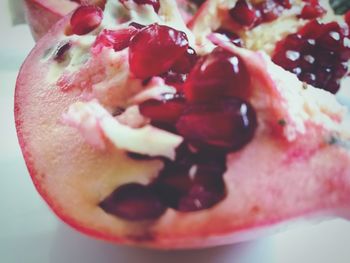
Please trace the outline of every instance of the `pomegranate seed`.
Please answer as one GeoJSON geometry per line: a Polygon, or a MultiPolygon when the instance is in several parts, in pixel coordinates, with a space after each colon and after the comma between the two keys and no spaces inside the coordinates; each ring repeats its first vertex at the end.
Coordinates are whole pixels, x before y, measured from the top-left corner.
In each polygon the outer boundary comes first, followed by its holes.
{"type": "Polygon", "coordinates": [[[260,19],[260,15],[257,11],[250,3],[245,0],[238,0],[235,6],[231,9],[230,9],[229,13],[232,19],[237,23],[242,26],[249,27],[253,27],[256,22],[260,19]]]}
{"type": "Polygon", "coordinates": [[[129,48],[129,63],[131,72],[138,78],[144,79],[150,77],[158,75],[165,72],[170,69],[173,64],[185,53],[188,48],[188,41],[185,33],[166,26],[156,24],[152,24],[140,30],[132,39],[129,48]]]}
{"type": "Polygon", "coordinates": [[[117,30],[109,30],[105,29],[98,35],[92,48],[95,53],[99,53],[102,49],[104,47],[112,48],[116,51],[119,51],[129,46],[131,38],[139,31],[136,28],[132,27],[128,27],[128,28],[117,30]]]}
{"type": "Polygon", "coordinates": [[[175,63],[172,67],[172,71],[179,73],[188,73],[192,69],[195,64],[197,60],[197,55],[194,49],[190,47],[186,50],[188,51],[182,55],[175,63]]]}
{"type": "Polygon", "coordinates": [[[312,20],[296,33],[288,36],[283,40],[277,44],[273,56],[273,61],[287,70],[296,73],[300,80],[302,80],[316,87],[324,89],[334,93],[340,88],[340,81],[347,73],[348,67],[346,63],[350,58],[350,49],[346,43],[346,39],[349,37],[348,28],[343,28],[336,22],[324,24],[316,20],[312,20]]]}
{"type": "Polygon", "coordinates": [[[177,210],[187,212],[205,209],[213,206],[225,197],[225,188],[223,180],[223,174],[226,169],[224,154],[202,152],[196,153],[191,153],[185,143],[178,148],[175,162],[166,161],[164,168],[155,182],[153,187],[165,204],[177,210]]]}
{"type": "Polygon", "coordinates": [[[236,34],[228,30],[223,28],[220,28],[216,30],[215,33],[218,33],[223,35],[227,38],[226,40],[231,42],[237,46],[242,47],[243,45],[242,39],[236,34]]]}
{"type": "Polygon", "coordinates": [[[240,58],[224,50],[217,48],[214,52],[200,59],[190,73],[185,83],[184,90],[186,97],[189,101],[205,101],[228,96],[236,96],[246,98],[249,92],[250,78],[244,62],[240,58]]]}
{"type": "Polygon", "coordinates": [[[313,0],[308,2],[307,2],[303,8],[299,17],[305,19],[314,19],[319,17],[325,14],[326,12],[326,10],[319,4],[318,0],[314,1],[313,0]]]}
{"type": "Polygon", "coordinates": [[[167,93],[163,95],[163,100],[159,101],[160,100],[151,99],[144,102],[139,105],[141,114],[151,119],[152,121],[156,122],[175,123],[181,114],[185,106],[186,102],[182,94],[177,94],[167,93]]]}
{"type": "Polygon", "coordinates": [[[62,62],[65,58],[65,56],[68,51],[72,46],[72,45],[69,41],[67,42],[60,43],[58,47],[55,52],[53,57],[55,61],[60,62],[62,62]]]}
{"type": "Polygon", "coordinates": [[[151,188],[140,184],[134,183],[123,185],[116,189],[113,193],[100,203],[100,207],[106,212],[127,220],[135,221],[142,220],[147,220],[156,219],[160,217],[165,211],[165,207],[159,199],[159,197],[153,192],[151,188]]]}
{"type": "Polygon", "coordinates": [[[100,24],[103,18],[103,13],[102,9],[96,6],[79,6],[74,12],[70,20],[71,28],[72,26],[72,32],[75,34],[80,35],[84,35],[92,31],[97,28],[100,24]]]}
{"type": "Polygon", "coordinates": [[[254,110],[249,104],[238,98],[228,98],[205,103],[202,102],[189,105],[184,109],[183,113],[177,121],[176,126],[178,133],[194,145],[200,148],[213,147],[227,151],[232,151],[240,149],[244,146],[253,138],[257,125],[256,115],[254,110]]]}

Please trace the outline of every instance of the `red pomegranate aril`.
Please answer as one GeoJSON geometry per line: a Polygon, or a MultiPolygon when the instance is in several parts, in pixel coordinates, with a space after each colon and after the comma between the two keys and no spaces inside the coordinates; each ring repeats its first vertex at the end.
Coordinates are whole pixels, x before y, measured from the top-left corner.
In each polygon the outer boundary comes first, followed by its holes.
{"type": "Polygon", "coordinates": [[[70,22],[71,28],[73,33],[77,35],[84,35],[92,31],[97,28],[100,24],[103,18],[103,13],[102,9],[96,6],[92,6],[86,5],[88,6],[81,6],[76,9],[72,15],[70,22]]]}
{"type": "Polygon", "coordinates": [[[314,19],[320,17],[326,13],[326,11],[321,5],[317,4],[307,3],[303,8],[299,17],[305,19],[314,19]]]}
{"type": "Polygon", "coordinates": [[[233,8],[229,10],[229,13],[232,19],[237,23],[242,26],[249,27],[253,27],[256,22],[260,19],[260,15],[258,12],[250,3],[245,0],[238,0],[236,4],[233,8]]]}
{"type": "Polygon", "coordinates": [[[212,147],[226,151],[235,151],[245,146],[253,137],[257,126],[257,122],[255,110],[246,102],[238,98],[226,98],[228,99],[215,100],[211,102],[203,102],[191,104],[186,107],[176,124],[177,131],[181,135],[188,141],[197,147],[201,148],[212,147]]]}
{"type": "Polygon", "coordinates": [[[136,4],[141,5],[149,5],[153,6],[153,8],[157,14],[160,8],[160,4],[159,0],[133,0],[136,4]]]}
{"type": "Polygon", "coordinates": [[[104,47],[112,48],[116,51],[120,51],[129,46],[131,38],[138,32],[138,29],[137,29],[133,27],[129,27],[127,28],[116,30],[110,30],[104,29],[97,37],[94,44],[93,45],[92,49],[94,53],[99,53],[102,49],[104,47]]]}
{"type": "Polygon", "coordinates": [[[174,94],[170,93],[165,93],[167,94],[163,94],[163,99],[161,100],[151,99],[144,102],[139,105],[140,110],[141,114],[155,122],[159,122],[170,123],[170,124],[175,123],[184,110],[186,104],[186,100],[184,99],[183,95],[178,93],[174,94]]]}
{"type": "Polygon", "coordinates": [[[192,69],[196,62],[198,57],[194,49],[190,47],[189,47],[185,53],[178,59],[172,67],[171,70],[178,73],[189,73],[191,69],[192,69]]]}
{"type": "Polygon", "coordinates": [[[221,34],[227,38],[227,41],[229,41],[236,45],[237,46],[242,47],[243,45],[242,39],[236,34],[232,32],[229,30],[222,28],[220,28],[216,30],[215,33],[217,33],[221,34]]]}
{"type": "Polygon", "coordinates": [[[152,24],[140,30],[132,39],[129,48],[129,59],[130,71],[138,78],[144,79],[150,77],[162,74],[171,68],[176,61],[185,53],[188,48],[188,40],[185,33],[164,25],[152,24]]]}
{"type": "Polygon", "coordinates": [[[148,220],[157,219],[165,212],[166,208],[159,199],[159,197],[154,193],[150,187],[135,183],[132,183],[119,186],[113,193],[100,203],[100,206],[106,213],[114,215],[123,219],[133,221],[148,220]]]}
{"type": "Polygon", "coordinates": [[[250,84],[250,78],[245,65],[240,58],[224,50],[218,48],[213,51],[213,53],[199,59],[195,66],[189,74],[184,86],[184,91],[187,99],[192,102],[197,101],[206,101],[227,96],[236,96],[244,98],[248,96],[250,84]]]}

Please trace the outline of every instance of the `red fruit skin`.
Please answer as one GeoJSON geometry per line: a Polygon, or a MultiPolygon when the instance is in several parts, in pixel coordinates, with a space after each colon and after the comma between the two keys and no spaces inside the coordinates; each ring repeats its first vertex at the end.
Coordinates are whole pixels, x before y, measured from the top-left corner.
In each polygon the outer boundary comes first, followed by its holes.
{"type": "Polygon", "coordinates": [[[27,22],[30,28],[35,41],[39,40],[45,33],[47,33],[52,26],[66,15],[77,8],[80,2],[83,4],[95,4],[103,8],[106,0],[88,0],[78,1],[62,0],[58,1],[54,0],[24,0],[24,8],[27,22]]]}
{"type": "MultiPolygon", "coordinates": [[[[48,72],[47,64],[39,62],[46,50],[56,44],[69,20],[69,17],[61,21],[45,36],[40,40],[23,65],[17,80],[15,95],[15,119],[19,142],[34,185],[53,211],[65,222],[74,228],[88,235],[111,242],[167,249],[186,248],[198,248],[232,243],[250,239],[269,233],[284,222],[321,214],[339,215],[339,212],[349,212],[350,196],[350,152],[337,144],[325,143],[325,136],[328,132],[312,122],[307,123],[306,133],[291,144],[276,139],[274,134],[257,132],[255,139],[241,151],[228,155],[229,164],[228,170],[224,175],[227,192],[227,198],[213,208],[193,213],[178,213],[170,210],[161,218],[152,224],[150,229],[141,234],[116,233],[113,227],[104,227],[87,223],[80,217],[72,214],[60,198],[74,189],[68,187],[66,194],[57,190],[60,186],[50,184],[54,172],[67,172],[67,168],[74,168],[52,162],[44,154],[49,148],[53,153],[48,152],[53,159],[57,154],[71,166],[74,158],[84,158],[88,170],[93,162],[103,160],[101,154],[86,146],[79,136],[67,128],[62,128],[62,134],[69,143],[64,145],[59,150],[51,146],[59,146],[64,140],[59,136],[48,142],[44,139],[51,138],[60,127],[57,123],[57,119],[68,106],[77,99],[75,94],[67,93],[62,94],[59,90],[48,86],[45,76],[48,72]]],[[[265,87],[269,100],[265,103],[270,104],[272,110],[281,99],[278,95],[276,86],[266,70],[265,61],[255,53],[241,53],[250,72],[255,75],[260,87],[265,87]]],[[[269,110],[268,118],[287,116],[289,112],[269,110]]],[[[136,225],[123,222],[124,229],[129,230],[136,225]]],[[[111,163],[118,161],[114,158],[111,163]]]]}
{"type": "Polygon", "coordinates": [[[42,37],[53,25],[65,15],[73,10],[78,7],[77,3],[68,0],[58,1],[36,0],[25,0],[24,4],[26,19],[29,25],[33,36],[36,41],[42,37]]]}

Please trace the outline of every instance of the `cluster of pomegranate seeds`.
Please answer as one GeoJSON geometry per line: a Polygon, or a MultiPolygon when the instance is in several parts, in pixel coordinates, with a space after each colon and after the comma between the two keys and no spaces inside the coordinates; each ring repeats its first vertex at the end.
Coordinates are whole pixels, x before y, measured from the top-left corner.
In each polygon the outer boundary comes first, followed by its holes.
{"type": "Polygon", "coordinates": [[[179,59],[184,55],[188,48],[188,40],[186,34],[183,32],[179,31],[167,26],[155,24],[152,24],[141,29],[131,40],[129,48],[129,59],[130,71],[138,78],[144,79],[164,73],[170,69],[178,59],[179,59]]]}
{"type": "Polygon", "coordinates": [[[77,35],[84,35],[92,31],[97,28],[100,24],[103,18],[103,12],[101,8],[97,6],[86,5],[84,5],[77,8],[72,15],[70,22],[71,28],[73,33],[77,35]]]}
{"type": "Polygon", "coordinates": [[[220,28],[218,29],[214,32],[222,35],[225,36],[226,40],[236,45],[237,46],[242,47],[243,45],[242,39],[235,33],[228,30],[224,28],[220,28]]]}
{"type": "Polygon", "coordinates": [[[225,197],[225,188],[223,179],[223,175],[226,169],[226,163],[224,154],[213,152],[202,152],[192,153],[188,148],[187,144],[183,143],[177,150],[176,160],[174,162],[166,161],[164,167],[156,181],[153,183],[153,187],[165,205],[174,209],[185,212],[196,211],[212,207],[225,197]]]}
{"type": "Polygon", "coordinates": [[[332,22],[324,24],[314,19],[300,29],[297,33],[289,35],[283,40],[277,44],[272,58],[275,63],[296,74],[300,80],[304,81],[316,87],[335,93],[340,89],[340,80],[347,74],[348,70],[347,62],[350,58],[349,32],[349,28],[343,28],[336,22],[332,22]]]}
{"type": "Polygon", "coordinates": [[[112,48],[116,51],[119,51],[129,46],[131,39],[138,31],[139,30],[134,27],[130,26],[127,28],[125,28],[117,30],[110,30],[104,29],[97,37],[92,47],[93,52],[99,53],[103,47],[107,47],[112,48]]]}
{"type": "MultiPolygon", "coordinates": [[[[269,22],[277,19],[281,15],[283,11],[292,7],[290,0],[266,0],[262,1],[252,4],[246,0],[238,0],[235,6],[229,10],[229,14],[233,21],[243,27],[250,28],[254,27],[262,23],[269,22]]],[[[305,2],[300,14],[299,17],[305,19],[313,19],[321,16],[325,14],[326,10],[320,4],[319,0],[302,0],[305,2]]]]}
{"type": "Polygon", "coordinates": [[[184,89],[186,97],[189,101],[205,101],[226,96],[235,96],[243,98],[248,97],[249,91],[248,87],[250,86],[250,77],[245,65],[239,57],[231,54],[231,53],[220,48],[216,48],[212,53],[201,58],[190,73],[185,84],[184,89]]]}
{"type": "Polygon", "coordinates": [[[149,220],[156,219],[163,214],[166,208],[161,201],[156,193],[148,186],[143,185],[135,183],[129,183],[131,184],[126,184],[119,187],[104,200],[100,203],[100,207],[105,211],[110,214],[112,214],[124,219],[133,221],[142,220],[149,220]]]}

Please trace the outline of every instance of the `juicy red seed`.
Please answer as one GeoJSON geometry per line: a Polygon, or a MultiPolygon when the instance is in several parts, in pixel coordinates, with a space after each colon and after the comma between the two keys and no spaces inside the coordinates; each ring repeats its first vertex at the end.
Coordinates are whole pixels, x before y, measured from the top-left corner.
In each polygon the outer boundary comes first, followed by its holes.
{"type": "Polygon", "coordinates": [[[317,4],[315,4],[307,3],[303,8],[299,17],[305,19],[312,19],[317,18],[325,14],[326,12],[326,11],[321,5],[317,4]]]}
{"type": "Polygon", "coordinates": [[[228,30],[223,28],[220,28],[216,30],[215,33],[218,33],[224,35],[227,39],[227,41],[229,41],[236,45],[237,46],[242,47],[243,45],[242,39],[236,34],[228,30]]]}
{"type": "Polygon", "coordinates": [[[348,28],[343,28],[336,22],[324,24],[316,20],[312,20],[296,33],[288,36],[283,40],[277,44],[273,56],[273,61],[277,64],[288,70],[297,74],[300,80],[304,81],[316,87],[324,89],[334,93],[340,88],[340,81],[347,73],[348,67],[345,63],[350,59],[350,48],[345,44],[348,37],[348,28]]]}
{"type": "Polygon", "coordinates": [[[66,54],[72,46],[72,45],[69,41],[67,42],[60,43],[58,47],[55,52],[53,57],[55,61],[60,62],[62,62],[64,59],[66,54]]]}
{"type": "Polygon", "coordinates": [[[166,161],[165,166],[157,179],[154,183],[154,188],[165,204],[170,207],[184,212],[195,211],[210,208],[225,197],[225,188],[223,180],[223,174],[226,169],[225,160],[225,155],[221,153],[211,153],[203,152],[193,153],[189,151],[187,146],[184,142],[177,150],[176,159],[174,162],[166,161]]]}
{"type": "Polygon", "coordinates": [[[72,28],[72,32],[75,34],[80,35],[84,35],[94,30],[95,29],[99,26],[101,22],[103,17],[103,13],[102,9],[96,6],[79,6],[74,12],[70,20],[70,23],[72,28]]]}
{"type": "Polygon", "coordinates": [[[165,72],[170,69],[177,60],[185,53],[188,48],[188,40],[185,33],[163,25],[153,24],[140,30],[132,39],[129,48],[129,63],[131,72],[138,78],[144,79],[150,77],[158,75],[165,72]]]}
{"type": "Polygon", "coordinates": [[[257,126],[257,122],[255,110],[246,102],[237,98],[229,98],[204,103],[202,102],[189,105],[184,109],[183,113],[177,121],[176,126],[178,133],[191,143],[200,148],[212,147],[224,150],[225,151],[232,151],[237,150],[243,147],[252,140],[257,126]]]}
{"type": "Polygon", "coordinates": [[[259,20],[260,16],[256,9],[248,2],[245,0],[238,0],[236,4],[233,8],[229,10],[229,13],[232,19],[237,23],[242,26],[251,27],[253,27],[255,23],[259,20]]]}
{"type": "Polygon", "coordinates": [[[150,187],[135,183],[131,183],[129,184],[123,185],[116,189],[113,193],[100,203],[100,206],[106,213],[114,215],[123,219],[134,221],[143,220],[147,220],[156,219],[160,217],[165,211],[165,207],[159,199],[159,197],[154,193],[150,187]]]}
{"type": "Polygon", "coordinates": [[[189,101],[209,101],[215,98],[219,98],[227,96],[236,96],[245,98],[249,95],[250,78],[244,62],[238,57],[222,49],[215,49],[214,52],[200,59],[190,73],[185,83],[184,90],[186,97],[189,101]]]}
{"type": "Polygon", "coordinates": [[[132,27],[128,27],[128,28],[117,30],[109,30],[105,29],[98,35],[92,48],[95,53],[99,53],[102,49],[104,47],[112,48],[116,51],[119,51],[129,46],[131,38],[139,31],[136,28],[132,27]]]}
{"type": "Polygon", "coordinates": [[[140,110],[141,114],[149,118],[153,121],[156,122],[175,123],[179,117],[182,113],[185,106],[186,102],[182,94],[176,94],[168,93],[163,95],[163,99],[159,100],[151,99],[144,102],[139,105],[140,110]]]}
{"type": "Polygon", "coordinates": [[[185,53],[178,59],[172,67],[172,71],[179,73],[188,73],[192,69],[196,62],[198,57],[194,49],[190,47],[189,47],[185,53]]]}
{"type": "Polygon", "coordinates": [[[133,0],[136,4],[141,5],[152,5],[154,10],[157,14],[160,8],[160,4],[159,0],[133,0]]]}

